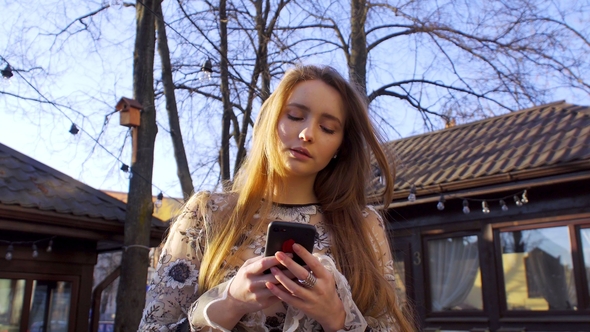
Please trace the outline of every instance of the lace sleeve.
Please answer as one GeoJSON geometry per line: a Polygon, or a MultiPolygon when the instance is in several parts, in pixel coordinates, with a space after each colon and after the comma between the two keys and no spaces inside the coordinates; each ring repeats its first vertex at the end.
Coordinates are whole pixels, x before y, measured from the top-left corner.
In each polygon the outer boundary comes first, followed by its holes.
{"type": "Polygon", "coordinates": [[[160,332],[175,331],[185,319],[188,310],[192,303],[197,300],[198,282],[200,263],[203,256],[205,240],[204,222],[208,212],[198,210],[199,200],[203,199],[203,195],[192,197],[171,227],[167,238],[162,248],[161,254],[147,292],[146,303],[138,331],[156,331],[160,332]]]}

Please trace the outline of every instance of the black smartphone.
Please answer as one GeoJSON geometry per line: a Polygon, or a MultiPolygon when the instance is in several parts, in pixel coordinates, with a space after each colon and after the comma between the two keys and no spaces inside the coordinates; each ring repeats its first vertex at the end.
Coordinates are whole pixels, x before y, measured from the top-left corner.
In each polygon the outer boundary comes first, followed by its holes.
{"type": "MultiPolygon", "coordinates": [[[[316,236],[316,228],[312,225],[293,222],[273,221],[268,226],[264,256],[273,256],[278,250],[287,253],[292,253],[294,261],[303,266],[307,264],[296,254],[295,254],[292,248],[292,244],[296,243],[302,246],[312,253],[316,236]]],[[[265,273],[269,273],[268,269],[265,273]]]]}

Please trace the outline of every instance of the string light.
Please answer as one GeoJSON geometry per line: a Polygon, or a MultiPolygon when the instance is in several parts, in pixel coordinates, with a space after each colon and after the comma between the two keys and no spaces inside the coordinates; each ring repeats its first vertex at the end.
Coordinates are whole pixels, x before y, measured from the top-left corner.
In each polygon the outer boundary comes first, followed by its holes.
{"type": "Polygon", "coordinates": [[[502,198],[501,200],[500,198],[499,203],[501,207],[502,211],[508,211],[509,208],[508,207],[506,204],[506,203],[502,198]]]}
{"type": "Polygon", "coordinates": [[[36,259],[39,255],[39,244],[43,243],[48,242],[48,245],[46,249],[47,253],[52,252],[53,238],[54,240],[55,236],[52,237],[34,241],[12,241],[0,240],[0,243],[4,243],[8,244],[4,258],[8,261],[11,261],[14,257],[14,246],[19,245],[28,246],[32,249],[31,256],[36,259]]]}
{"type": "Polygon", "coordinates": [[[12,260],[13,256],[13,252],[14,248],[12,244],[9,244],[8,248],[7,246],[7,251],[5,257],[6,260],[8,261],[12,260]]]}
{"type": "Polygon", "coordinates": [[[529,201],[527,195],[527,190],[524,190],[523,194],[522,192],[522,196],[521,200],[522,204],[527,204],[529,201]]]}
{"type": "Polygon", "coordinates": [[[444,204],[445,200],[443,193],[442,195],[441,193],[438,204],[437,205],[437,209],[441,211],[444,210],[445,206],[444,204]]]}
{"type": "MultiPolygon", "coordinates": [[[[508,211],[509,209],[505,199],[513,198],[517,206],[521,206],[529,202],[527,189],[523,191],[503,197],[497,198],[489,198],[483,199],[454,196],[452,197],[455,198],[462,199],[463,213],[470,214],[469,201],[481,202],[482,212],[486,214],[490,213],[490,202],[499,202],[502,211],[508,211]]],[[[441,193],[437,206],[437,209],[441,211],[444,210],[446,200],[444,194],[441,193]]]]}
{"type": "Polygon", "coordinates": [[[201,70],[198,75],[198,79],[201,81],[205,82],[209,82],[211,80],[212,72],[212,63],[209,57],[203,64],[201,68],[201,70]]]}
{"type": "Polygon", "coordinates": [[[11,78],[13,75],[12,69],[10,65],[8,63],[4,69],[0,71],[3,78],[7,80],[11,78]]]}
{"type": "Polygon", "coordinates": [[[408,197],[408,201],[413,202],[417,201],[416,200],[416,188],[414,184],[412,184],[410,189],[410,193],[408,197]]]}
{"type": "Polygon", "coordinates": [[[69,131],[72,135],[74,135],[78,134],[79,130],[73,122],[69,131]]]}
{"type": "Polygon", "coordinates": [[[490,210],[487,202],[485,200],[483,201],[482,202],[482,212],[486,214],[490,213],[490,210]]]}
{"type": "Polygon", "coordinates": [[[157,198],[154,204],[155,208],[158,209],[162,206],[163,197],[163,193],[161,191],[157,196],[157,198]]]}
{"type": "Polygon", "coordinates": [[[463,207],[463,213],[465,214],[469,214],[470,212],[469,203],[467,199],[463,199],[463,203],[462,201],[463,207]]]}
{"type": "MultiPolygon", "coordinates": [[[[87,135],[100,147],[106,152],[118,161],[121,162],[121,160],[100,143],[100,142],[89,133],[82,128],[75,125],[68,115],[61,110],[56,104],[52,102],[24,77],[19,73],[21,72],[16,71],[16,74],[18,74],[22,80],[28,84],[40,97],[46,101],[55,108],[65,117],[72,123],[72,125],[69,130],[70,134],[75,135],[81,131],[87,135]]],[[[7,65],[5,69],[1,71],[2,76],[7,79],[13,76],[12,67],[4,57],[0,56],[0,60],[1,60],[7,63],[7,65]]],[[[134,174],[130,168],[130,167],[122,163],[121,170],[128,173],[128,179],[132,178],[134,174]]],[[[140,174],[134,173],[153,187],[159,190],[163,193],[163,190],[144,177],[140,174]]],[[[175,198],[171,197],[181,204],[183,204],[183,202],[175,198]]]]}

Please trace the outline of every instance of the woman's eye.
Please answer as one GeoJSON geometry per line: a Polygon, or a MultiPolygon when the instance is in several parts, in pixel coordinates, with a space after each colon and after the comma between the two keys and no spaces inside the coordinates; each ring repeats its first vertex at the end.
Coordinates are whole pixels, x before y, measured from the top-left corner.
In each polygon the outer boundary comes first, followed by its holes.
{"type": "Polygon", "coordinates": [[[334,134],[335,132],[335,130],[330,129],[323,126],[320,126],[323,131],[329,134],[334,134]]]}
{"type": "Polygon", "coordinates": [[[296,121],[300,121],[304,119],[302,117],[298,117],[288,114],[287,113],[287,117],[289,120],[296,121]]]}

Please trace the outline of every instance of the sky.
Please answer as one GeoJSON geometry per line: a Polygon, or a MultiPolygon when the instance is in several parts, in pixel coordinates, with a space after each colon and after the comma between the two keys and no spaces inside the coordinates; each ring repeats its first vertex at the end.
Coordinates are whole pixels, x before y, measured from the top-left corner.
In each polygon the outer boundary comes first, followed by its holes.
{"type": "MultiPolygon", "coordinates": [[[[120,170],[121,162],[130,164],[130,140],[127,128],[119,125],[118,113],[111,114],[120,97],[132,97],[132,55],[135,27],[134,8],[116,7],[110,8],[106,19],[100,21],[103,35],[95,46],[84,34],[52,36],[68,23],[100,6],[98,1],[88,1],[86,5],[78,8],[52,7],[52,1],[39,2],[27,0],[21,2],[5,1],[8,5],[4,10],[15,15],[8,15],[0,28],[0,55],[17,68],[42,66],[52,73],[46,77],[22,73],[23,77],[17,74],[8,80],[0,80],[0,91],[40,100],[49,99],[72,107],[59,107],[12,99],[6,102],[10,96],[0,94],[0,142],[53,168],[98,189],[127,192],[129,183],[128,176],[120,170]],[[100,145],[95,143],[107,114],[110,114],[100,145]],[[74,137],[68,132],[73,122],[83,131],[74,137]],[[26,32],[19,31],[19,26],[39,26],[26,32]],[[89,114],[87,118],[80,117],[77,113],[89,114]],[[48,50],[52,51],[53,55],[48,56],[48,50]],[[122,142],[126,147],[121,151],[122,142]],[[25,79],[35,87],[29,86],[25,79]]],[[[176,167],[169,137],[165,131],[160,130],[156,141],[153,184],[153,194],[157,195],[161,191],[168,197],[182,197],[176,174],[176,167]]],[[[408,112],[407,117],[400,117],[397,130],[403,135],[420,132],[421,121],[408,112]]],[[[193,179],[196,189],[216,189],[208,187],[200,187],[200,179],[193,179]]],[[[216,138],[205,135],[198,140],[208,140],[216,138]]],[[[206,126],[202,123],[196,126],[206,126]]]]}
{"type": "MultiPolygon", "coordinates": [[[[78,1],[74,7],[63,1],[3,0],[3,21],[0,27],[0,55],[18,68],[33,68],[21,75],[16,74],[9,80],[0,80],[0,107],[0,142],[53,168],[98,189],[127,192],[129,183],[127,175],[120,170],[121,163],[130,164],[130,140],[127,128],[119,125],[118,114],[112,112],[120,97],[132,97],[132,53],[135,34],[135,10],[131,7],[123,7],[120,0],[104,1],[114,5],[92,21],[84,20],[86,24],[96,25],[101,33],[74,32],[83,27],[77,18],[99,8],[103,0],[78,1]],[[65,106],[59,107],[16,99],[6,94],[15,94],[38,100],[49,99],[65,106]],[[68,132],[73,122],[83,131],[74,137],[68,132]],[[56,34],[71,22],[75,25],[68,33],[56,34]]],[[[161,125],[156,142],[154,163],[153,194],[157,195],[160,191],[169,197],[181,197],[169,136],[161,125]]],[[[422,120],[415,113],[402,110],[395,116],[397,134],[387,137],[391,140],[424,132],[422,120]]],[[[194,122],[196,128],[203,128],[201,136],[190,138],[199,143],[209,143],[217,139],[204,128],[215,127],[216,123],[194,122]]],[[[589,96],[566,93],[562,94],[568,101],[582,104],[590,104],[589,96]]],[[[201,179],[194,178],[195,189],[214,189],[201,184],[201,179]]],[[[334,64],[334,58],[317,59],[319,63],[334,64]]],[[[387,49],[383,49],[375,56],[388,56],[387,49]]],[[[0,66],[5,66],[5,62],[0,60],[0,66]]]]}

